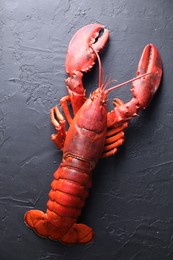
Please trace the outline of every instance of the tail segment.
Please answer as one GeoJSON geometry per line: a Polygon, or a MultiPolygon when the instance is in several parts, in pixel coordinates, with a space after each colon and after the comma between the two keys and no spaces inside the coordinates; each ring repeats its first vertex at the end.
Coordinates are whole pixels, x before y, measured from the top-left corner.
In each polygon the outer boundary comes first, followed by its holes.
{"type": "Polygon", "coordinates": [[[74,223],[67,231],[67,228],[59,227],[54,225],[48,221],[48,215],[39,210],[31,210],[27,212],[26,213],[24,219],[27,226],[37,233],[41,237],[59,241],[63,243],[69,244],[82,243],[82,244],[90,242],[93,238],[94,234],[93,229],[84,224],[78,224],[74,223]]]}
{"type": "Polygon", "coordinates": [[[94,237],[94,233],[92,229],[88,226],[84,224],[77,224],[75,223],[69,230],[65,235],[65,236],[61,238],[61,242],[68,244],[80,243],[83,244],[90,242],[93,238],[94,237]]]}
{"type": "Polygon", "coordinates": [[[28,211],[25,215],[24,220],[27,226],[37,233],[40,237],[48,238],[68,244],[83,243],[87,243],[91,241],[94,235],[93,230],[85,224],[75,224],[81,212],[82,207],[84,206],[85,200],[88,195],[88,190],[91,185],[90,175],[71,168],[60,166],[54,174],[54,179],[51,185],[52,189],[49,193],[49,199],[47,203],[47,208],[46,213],[39,210],[32,210],[28,211]]]}

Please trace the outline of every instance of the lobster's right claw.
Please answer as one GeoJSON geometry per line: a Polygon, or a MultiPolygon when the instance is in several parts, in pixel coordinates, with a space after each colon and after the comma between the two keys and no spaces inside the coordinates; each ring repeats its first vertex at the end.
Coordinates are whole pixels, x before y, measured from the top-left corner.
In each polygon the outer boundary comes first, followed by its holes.
{"type": "Polygon", "coordinates": [[[66,59],[66,63],[65,65],[66,71],[70,76],[65,80],[67,87],[74,114],[78,111],[85,101],[85,91],[82,80],[83,76],[83,72],[86,72],[91,69],[94,65],[96,60],[96,56],[95,52],[101,51],[104,47],[109,37],[109,32],[103,25],[99,24],[90,24],[85,26],[78,30],[72,38],[67,49],[66,59]],[[101,34],[102,30],[104,32],[101,34]]]}
{"type": "Polygon", "coordinates": [[[76,71],[86,72],[92,68],[95,63],[96,57],[95,52],[94,54],[93,49],[98,52],[103,49],[109,37],[109,30],[105,29],[104,25],[98,24],[88,24],[77,31],[72,38],[69,44],[67,51],[66,61],[65,68],[66,66],[66,71],[69,75],[73,75],[76,71]],[[101,31],[103,31],[102,35],[98,36],[101,31]]]}

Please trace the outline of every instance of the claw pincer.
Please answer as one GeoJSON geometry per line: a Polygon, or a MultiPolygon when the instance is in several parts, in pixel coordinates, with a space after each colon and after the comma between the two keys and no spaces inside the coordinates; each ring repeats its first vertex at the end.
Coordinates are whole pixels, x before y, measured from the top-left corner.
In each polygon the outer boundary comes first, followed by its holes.
{"type": "Polygon", "coordinates": [[[107,89],[110,82],[104,83],[102,76],[102,67],[99,53],[105,45],[109,36],[109,31],[100,24],[90,24],[77,31],[70,42],[67,50],[66,63],[66,70],[69,76],[66,80],[68,95],[60,99],[60,101],[64,115],[62,115],[57,106],[51,109],[50,113],[51,121],[55,128],[56,133],[51,136],[52,139],[58,147],[63,152],[61,164],[54,174],[54,179],[51,184],[51,189],[48,200],[46,213],[39,210],[31,210],[25,213],[25,223],[39,235],[68,244],[81,243],[87,243],[91,241],[94,235],[93,229],[84,224],[76,223],[87,198],[92,181],[92,171],[101,157],[107,157],[113,155],[118,151],[118,147],[124,143],[125,137],[124,131],[127,127],[130,119],[137,115],[138,111],[147,107],[157,90],[160,84],[162,73],[162,63],[159,52],[153,44],[149,44],[145,47],[138,65],[136,77],[131,80],[125,82],[107,89]],[[91,94],[89,98],[85,98],[85,91],[82,81],[83,73],[91,69],[97,58],[99,66],[99,79],[98,88],[91,94]],[[112,111],[107,112],[107,96],[109,92],[132,81],[132,99],[127,103],[115,98],[113,103],[115,107],[112,111]],[[67,102],[71,104],[74,118],[72,118],[67,102]],[[66,130],[66,118],[70,129],[66,130]]]}
{"type": "Polygon", "coordinates": [[[85,26],[78,30],[72,38],[67,49],[65,68],[69,76],[66,80],[67,88],[71,101],[74,113],[75,114],[85,101],[85,90],[82,83],[83,73],[88,71],[94,66],[96,59],[96,55],[93,49],[97,52],[100,52],[104,47],[109,37],[109,32],[103,25],[99,24],[90,24],[85,26]]]}
{"type": "Polygon", "coordinates": [[[145,77],[145,79],[141,78],[141,80],[133,82],[132,91],[133,95],[137,98],[139,104],[139,108],[146,108],[149,104],[152,98],[158,89],[160,82],[162,74],[162,64],[161,60],[160,55],[156,47],[152,44],[148,44],[144,49],[139,62],[136,75],[142,75],[145,73],[151,73],[145,77]]]}
{"type": "Polygon", "coordinates": [[[77,71],[86,72],[92,68],[95,63],[96,57],[96,56],[92,49],[93,48],[98,52],[102,50],[104,47],[107,41],[109,36],[109,32],[103,25],[99,24],[91,24],[85,26],[78,30],[72,38],[67,49],[66,63],[65,64],[66,71],[69,75],[73,75],[77,71]],[[103,34],[99,37],[99,33],[103,30],[103,34]]]}

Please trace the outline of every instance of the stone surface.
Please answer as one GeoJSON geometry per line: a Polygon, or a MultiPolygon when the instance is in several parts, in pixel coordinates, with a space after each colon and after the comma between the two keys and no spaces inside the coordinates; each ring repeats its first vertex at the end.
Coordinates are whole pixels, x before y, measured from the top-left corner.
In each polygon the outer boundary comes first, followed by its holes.
{"type": "MultiPolygon", "coordinates": [[[[105,1],[73,0],[56,1],[52,0],[45,1],[37,0],[0,0],[0,177],[0,260],[7,260],[74,260],[173,260],[173,254],[173,106],[173,0],[140,1],[116,0],[105,1]],[[141,113],[139,118],[133,120],[126,132],[126,142],[115,157],[105,159],[100,161],[94,172],[93,186],[80,220],[95,228],[95,238],[92,243],[86,245],[66,246],[59,243],[39,238],[23,224],[23,215],[28,209],[35,208],[45,210],[47,198],[54,172],[61,161],[61,153],[50,140],[50,136],[54,129],[50,122],[49,115],[50,108],[59,103],[59,99],[66,94],[64,79],[66,75],[64,67],[66,48],[71,37],[80,27],[94,22],[104,23],[111,33],[108,46],[102,56],[104,74],[113,78],[119,83],[134,76],[139,58],[144,46],[151,42],[155,44],[161,53],[164,69],[164,74],[160,90],[149,108],[141,113]]],[[[88,94],[95,88],[98,79],[97,66],[92,72],[85,76],[85,84],[88,94]]],[[[110,102],[116,96],[126,101],[131,97],[128,86],[115,91],[109,96],[110,102]]]]}

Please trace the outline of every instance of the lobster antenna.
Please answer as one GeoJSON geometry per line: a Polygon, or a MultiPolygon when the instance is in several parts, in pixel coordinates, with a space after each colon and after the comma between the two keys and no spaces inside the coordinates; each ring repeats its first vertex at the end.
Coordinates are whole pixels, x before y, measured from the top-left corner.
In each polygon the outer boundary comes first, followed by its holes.
{"type": "Polygon", "coordinates": [[[110,79],[111,80],[107,81],[108,82],[104,84],[104,89],[103,87],[104,91],[108,85],[113,82],[116,82],[116,80],[110,79]]]}
{"type": "Polygon", "coordinates": [[[114,86],[105,91],[106,93],[107,94],[113,90],[121,87],[132,82],[142,78],[143,77],[147,76],[148,75],[152,73],[145,73],[145,74],[135,77],[131,79],[120,84],[114,86]]]}
{"type": "Polygon", "coordinates": [[[103,84],[103,70],[100,57],[98,54],[98,52],[92,47],[91,47],[97,58],[99,66],[99,80],[98,84],[99,88],[102,88],[103,84]]]}

